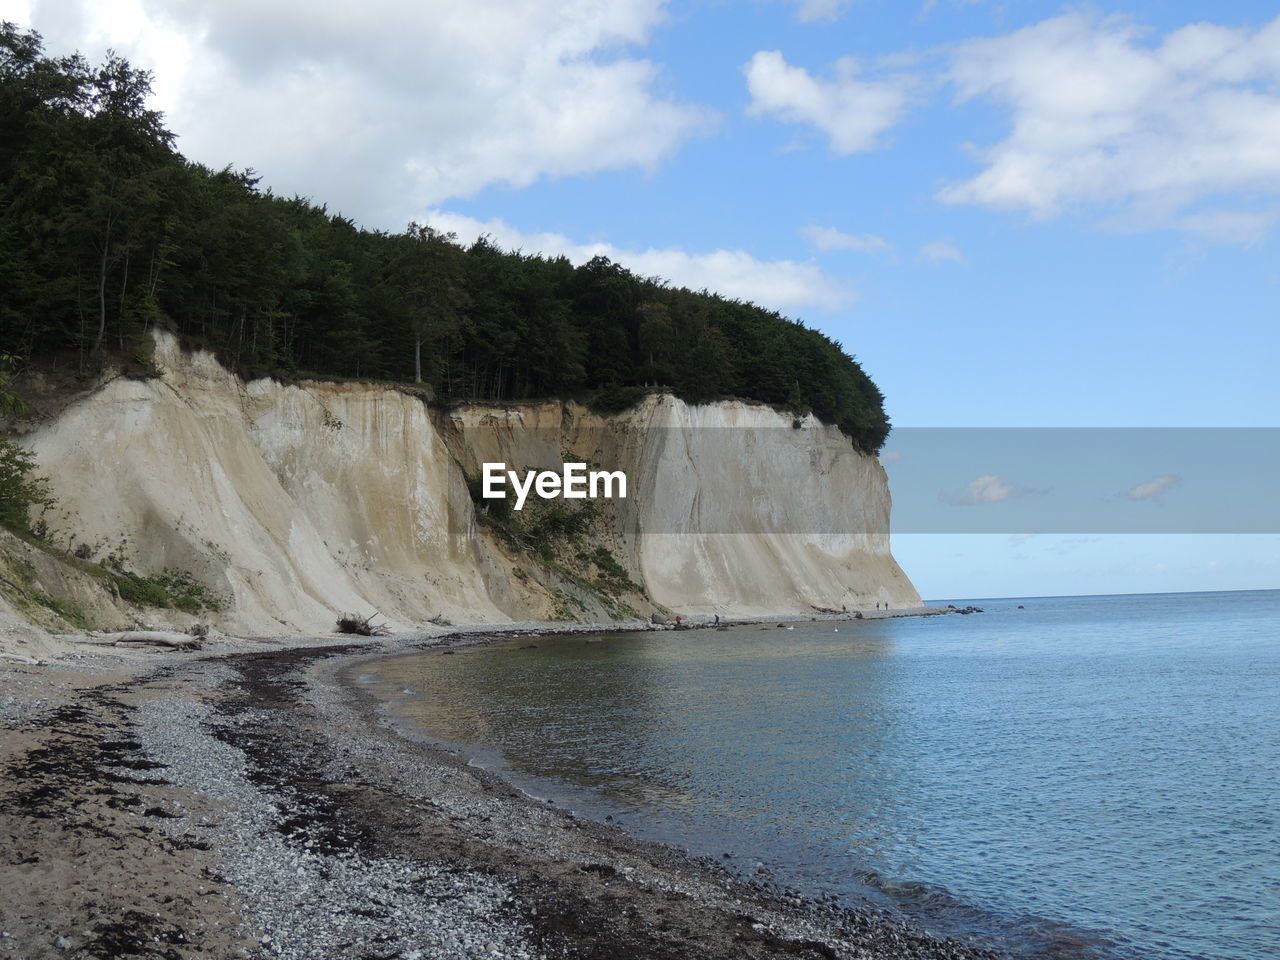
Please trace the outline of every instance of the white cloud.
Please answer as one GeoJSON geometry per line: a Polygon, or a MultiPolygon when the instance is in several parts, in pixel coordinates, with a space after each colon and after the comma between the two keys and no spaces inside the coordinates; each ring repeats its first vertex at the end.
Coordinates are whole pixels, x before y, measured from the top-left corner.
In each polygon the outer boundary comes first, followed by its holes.
{"type": "Polygon", "coordinates": [[[1176,476],[1161,476],[1139,484],[1120,494],[1121,498],[1137,501],[1153,500],[1157,499],[1180,482],[1180,478],[1176,476]]]}
{"type": "Polygon", "coordinates": [[[853,0],[788,0],[791,4],[797,8],[796,13],[797,19],[804,23],[810,23],[833,22],[841,18],[852,4],[853,0]]]}
{"type": "Polygon", "coordinates": [[[780,51],[759,51],[744,68],[752,100],[747,113],[756,116],[772,115],[787,123],[813,126],[827,135],[833,152],[845,155],[877,149],[881,135],[901,120],[917,80],[908,74],[898,74],[879,79],[860,79],[860,64],[855,58],[846,57],[836,61],[830,79],[816,78],[803,68],[789,65],[780,51]]]}
{"type": "Polygon", "coordinates": [[[939,492],[939,501],[956,506],[972,506],[997,503],[1034,493],[1031,489],[1017,487],[996,475],[985,475],[972,481],[958,494],[951,495],[939,492]]]}
{"type": "Polygon", "coordinates": [[[903,454],[899,451],[884,451],[879,454],[879,460],[882,465],[889,465],[901,462],[903,458],[903,454]]]}
{"type": "Polygon", "coordinates": [[[882,237],[869,233],[853,235],[845,233],[835,228],[813,225],[808,225],[798,230],[818,251],[825,252],[844,250],[853,250],[869,254],[888,253],[893,247],[882,237]]]}
{"type": "Polygon", "coordinates": [[[30,19],[55,53],[80,48],[96,58],[109,45],[139,66],[156,68],[157,92],[184,154],[212,165],[253,165],[278,192],[307,194],[360,218],[396,228],[427,205],[501,183],[519,188],[543,178],[629,168],[652,169],[712,121],[710,112],[666,96],[659,67],[632,55],[664,17],[664,0],[493,0],[479,5],[442,0],[367,0],[359,4],[313,3],[308,0],[108,0],[35,0],[30,19]]]}
{"type": "Polygon", "coordinates": [[[0,0],[0,20],[10,21],[21,24],[28,23],[31,17],[31,0],[0,0]]]}
{"type": "Polygon", "coordinates": [[[977,176],[941,191],[943,201],[1022,211],[1043,220],[1073,209],[1099,207],[1113,212],[1118,225],[1133,228],[1171,226],[1200,231],[1218,239],[1255,240],[1280,214],[1280,18],[1258,29],[1224,27],[1204,22],[1186,26],[1150,43],[1150,33],[1127,19],[1075,11],[1000,37],[965,42],[955,50],[950,77],[961,100],[987,98],[1007,109],[1012,129],[1004,140],[977,152],[985,167],[977,176]]]}
{"type": "Polygon", "coordinates": [[[845,308],[855,301],[857,293],[813,264],[789,260],[761,260],[742,250],[721,249],[697,254],[673,247],[627,250],[608,243],[580,243],[558,233],[525,233],[498,219],[483,221],[447,211],[431,210],[425,219],[436,229],[457,234],[460,241],[469,243],[484,235],[504,249],[564,257],[578,264],[600,254],[642,276],[654,276],[694,290],[705,289],[729,298],[747,300],[772,309],[797,311],[808,307],[826,311],[845,308]]]}
{"type": "Polygon", "coordinates": [[[949,238],[924,244],[920,249],[919,255],[922,260],[931,263],[941,263],[946,262],[963,263],[965,259],[962,253],[949,238]]]}

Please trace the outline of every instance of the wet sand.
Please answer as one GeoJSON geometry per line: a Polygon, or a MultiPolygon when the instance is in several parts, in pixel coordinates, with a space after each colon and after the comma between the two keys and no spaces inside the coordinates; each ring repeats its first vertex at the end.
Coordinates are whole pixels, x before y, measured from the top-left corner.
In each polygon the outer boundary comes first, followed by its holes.
{"type": "MultiPolygon", "coordinates": [[[[212,656],[160,652],[0,670],[0,885],[0,957],[145,957],[420,958],[435,957],[663,958],[994,958],[989,952],[927,936],[893,916],[736,878],[717,864],[580,818],[529,797],[456,753],[401,737],[383,720],[378,706],[351,681],[374,657],[406,651],[402,642],[293,645],[212,656]]],[[[484,642],[481,630],[431,644],[484,642]]]]}

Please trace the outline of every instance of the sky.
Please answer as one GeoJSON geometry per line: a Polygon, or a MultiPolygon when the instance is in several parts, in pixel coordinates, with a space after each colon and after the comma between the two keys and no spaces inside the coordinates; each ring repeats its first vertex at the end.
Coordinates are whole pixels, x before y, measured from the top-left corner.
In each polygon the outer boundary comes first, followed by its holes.
{"type": "MultiPolygon", "coordinates": [[[[1273,370],[1280,352],[1280,16],[1263,2],[1067,4],[1017,0],[611,0],[365,0],[361,4],[298,0],[0,0],[0,17],[37,29],[53,54],[79,50],[96,60],[109,48],[155,73],[155,99],[185,156],[211,166],[252,167],[277,194],[304,194],[367,227],[396,229],[421,220],[470,240],[484,233],[504,247],[586,259],[601,252],[638,272],[774,307],[838,339],[882,388],[898,428],[1280,428],[1280,397],[1273,370]]],[[[927,598],[1280,588],[1280,536],[1271,522],[1254,532],[1129,534],[1103,530],[984,532],[986,520],[966,521],[968,533],[900,532],[894,553],[927,598]]],[[[1035,488],[1029,480],[974,462],[969,481],[938,492],[938,502],[980,519],[1035,488]]],[[[1198,492],[1176,467],[1151,460],[1122,484],[1136,502],[1159,509],[1198,492]]],[[[1245,457],[1235,482],[1267,496],[1245,457]]],[[[899,450],[889,475],[910,465],[899,450]]]]}

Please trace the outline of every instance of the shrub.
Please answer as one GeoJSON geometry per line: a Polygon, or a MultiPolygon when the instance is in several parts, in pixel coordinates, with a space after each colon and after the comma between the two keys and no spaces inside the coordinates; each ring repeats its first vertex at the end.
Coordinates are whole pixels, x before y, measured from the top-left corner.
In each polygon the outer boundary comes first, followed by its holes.
{"type": "Polygon", "coordinates": [[[0,437],[0,524],[14,530],[28,533],[32,532],[30,515],[33,508],[49,508],[55,501],[48,491],[48,478],[34,475],[36,462],[33,454],[7,438],[0,437]]]}
{"type": "Polygon", "coordinates": [[[121,556],[113,552],[103,563],[109,578],[121,599],[139,605],[175,609],[192,614],[208,611],[216,612],[226,608],[227,599],[211,591],[188,571],[169,569],[157,576],[145,576],[127,569],[121,556]]]}
{"type": "Polygon", "coordinates": [[[633,385],[623,386],[612,384],[603,388],[590,399],[588,406],[594,412],[601,415],[609,415],[624,412],[639,403],[650,391],[645,387],[633,385]]]}

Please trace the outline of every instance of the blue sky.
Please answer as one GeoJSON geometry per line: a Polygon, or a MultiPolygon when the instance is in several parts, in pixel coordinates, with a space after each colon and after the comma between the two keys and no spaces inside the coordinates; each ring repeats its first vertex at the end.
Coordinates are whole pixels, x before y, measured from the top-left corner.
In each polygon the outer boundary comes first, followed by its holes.
{"type": "MultiPolygon", "coordinates": [[[[1280,217],[1280,25],[1274,5],[1242,2],[1067,5],[1013,0],[715,2],[494,0],[470,4],[381,0],[339,6],[289,0],[111,0],[95,3],[0,0],[0,16],[37,27],[53,52],[80,49],[97,58],[108,46],[156,72],[157,98],[187,155],[212,165],[252,165],[277,192],[307,194],[367,225],[392,228],[423,218],[468,238],[487,231],[501,244],[584,258],[601,251],[639,270],[769,305],[827,331],[854,353],[885,392],[892,421],[901,427],[1280,427],[1277,221],[1280,217]]],[[[896,538],[896,553],[925,595],[978,596],[1280,587],[1280,536],[914,534],[896,538]]],[[[997,490],[1031,482],[991,471],[997,490]]],[[[1185,483],[1159,495],[1193,495],[1185,483]]]]}

